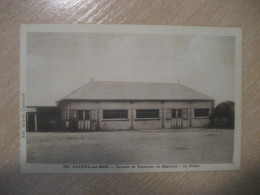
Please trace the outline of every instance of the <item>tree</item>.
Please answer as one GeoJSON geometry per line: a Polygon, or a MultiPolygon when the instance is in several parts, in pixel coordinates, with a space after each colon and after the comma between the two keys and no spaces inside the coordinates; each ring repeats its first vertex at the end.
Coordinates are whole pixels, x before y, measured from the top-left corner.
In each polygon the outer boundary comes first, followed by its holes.
{"type": "Polygon", "coordinates": [[[230,101],[226,101],[219,104],[214,111],[211,116],[211,122],[213,127],[224,128],[228,128],[233,129],[234,127],[234,102],[230,101]]]}

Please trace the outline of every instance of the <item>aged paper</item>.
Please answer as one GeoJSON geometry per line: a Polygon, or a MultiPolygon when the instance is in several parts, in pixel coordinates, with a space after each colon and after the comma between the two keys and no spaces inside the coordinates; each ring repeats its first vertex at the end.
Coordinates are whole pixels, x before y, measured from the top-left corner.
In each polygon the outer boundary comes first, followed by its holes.
{"type": "Polygon", "coordinates": [[[241,82],[242,50],[242,33],[240,28],[159,26],[123,25],[21,25],[21,73],[20,99],[21,153],[21,171],[25,173],[61,173],[166,172],[224,170],[235,170],[240,168],[241,127],[241,82]]]}

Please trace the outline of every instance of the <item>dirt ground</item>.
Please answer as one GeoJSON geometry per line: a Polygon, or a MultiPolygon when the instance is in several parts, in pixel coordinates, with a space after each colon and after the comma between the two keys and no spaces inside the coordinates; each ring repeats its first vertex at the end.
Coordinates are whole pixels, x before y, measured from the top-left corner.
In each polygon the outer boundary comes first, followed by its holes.
{"type": "Polygon", "coordinates": [[[180,130],[156,130],[134,131],[120,131],[98,132],[65,133],[27,133],[27,163],[40,163],[57,164],[72,163],[79,164],[83,163],[96,164],[160,164],[195,163],[205,164],[216,163],[229,163],[232,161],[233,147],[233,130],[215,129],[184,129],[180,130]]]}

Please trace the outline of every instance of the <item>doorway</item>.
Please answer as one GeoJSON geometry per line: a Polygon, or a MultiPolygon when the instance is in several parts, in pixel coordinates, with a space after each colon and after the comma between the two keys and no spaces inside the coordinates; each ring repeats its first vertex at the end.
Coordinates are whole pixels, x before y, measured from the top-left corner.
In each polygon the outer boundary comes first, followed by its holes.
{"type": "Polygon", "coordinates": [[[173,109],[172,112],[172,121],[171,119],[172,124],[172,128],[182,128],[182,109],[173,109]]]}
{"type": "Polygon", "coordinates": [[[29,112],[26,114],[27,118],[26,128],[28,132],[33,132],[37,131],[37,122],[36,113],[32,112],[29,112]]]}
{"type": "Polygon", "coordinates": [[[78,115],[78,119],[77,124],[78,130],[89,130],[91,129],[90,124],[90,110],[78,110],[77,113],[78,115]]]}

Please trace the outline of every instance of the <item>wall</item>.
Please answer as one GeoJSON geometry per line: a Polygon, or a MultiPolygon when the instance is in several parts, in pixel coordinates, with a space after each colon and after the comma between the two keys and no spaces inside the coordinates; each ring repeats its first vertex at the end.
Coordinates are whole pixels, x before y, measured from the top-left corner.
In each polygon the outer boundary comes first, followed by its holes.
{"type": "Polygon", "coordinates": [[[152,129],[161,129],[162,127],[162,118],[161,107],[162,109],[161,102],[159,101],[148,101],[150,102],[144,101],[139,101],[137,102],[133,102],[132,106],[133,112],[133,128],[139,130],[139,129],[143,130],[152,129]],[[136,116],[136,110],[139,109],[159,109],[159,119],[154,119],[150,120],[146,119],[137,119],[136,116]]]}
{"type": "Polygon", "coordinates": [[[81,110],[93,110],[95,121],[98,121],[98,130],[125,130],[134,129],[138,130],[157,129],[161,129],[165,128],[168,129],[173,128],[172,123],[172,119],[167,117],[167,112],[171,112],[172,109],[187,109],[187,117],[182,119],[182,124],[181,128],[198,127],[207,127],[210,121],[209,118],[194,118],[194,108],[210,108],[210,114],[213,109],[212,107],[213,105],[211,101],[131,101],[92,101],[84,102],[76,101],[74,102],[68,102],[62,109],[81,110]],[[128,119],[119,119],[115,120],[107,119],[103,119],[103,110],[107,109],[124,109],[128,110],[128,119]],[[136,109],[159,109],[159,119],[136,119],[136,109]]]}
{"type": "Polygon", "coordinates": [[[187,109],[188,111],[188,118],[182,120],[182,127],[185,128],[191,127],[190,126],[190,112],[191,106],[189,101],[175,102],[169,101],[167,101],[163,103],[164,112],[164,116],[166,116],[164,122],[164,127],[170,129],[168,128],[172,128],[172,119],[168,117],[167,116],[167,112],[168,112],[172,109],[187,109]]]}
{"type": "Polygon", "coordinates": [[[191,119],[192,127],[206,127],[210,125],[210,119],[208,118],[203,117],[201,118],[195,118],[194,113],[194,109],[197,108],[211,108],[209,112],[210,115],[213,111],[213,108],[214,102],[210,102],[211,101],[207,102],[193,102],[191,103],[191,107],[193,111],[191,114],[192,120],[191,119]]]}

